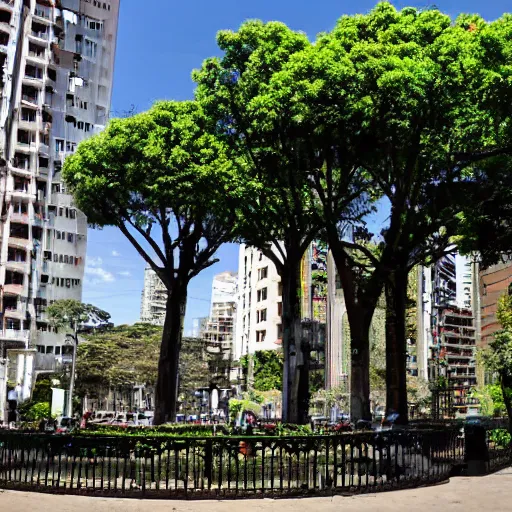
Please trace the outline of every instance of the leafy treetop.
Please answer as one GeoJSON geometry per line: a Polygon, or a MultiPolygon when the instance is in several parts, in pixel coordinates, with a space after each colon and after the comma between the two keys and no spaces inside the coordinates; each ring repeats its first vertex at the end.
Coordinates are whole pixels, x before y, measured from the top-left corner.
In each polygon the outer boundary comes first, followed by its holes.
{"type": "Polygon", "coordinates": [[[236,177],[231,171],[231,165],[224,153],[222,144],[205,129],[206,119],[202,111],[194,101],[164,101],[156,103],[149,111],[128,118],[111,120],[104,132],[81,143],[75,154],[66,160],[62,176],[74,194],[77,206],[85,213],[92,224],[99,226],[117,226],[170,290],[176,273],[186,282],[215,262],[211,258],[221,243],[229,239],[230,223],[226,217],[225,198],[237,195],[236,177]],[[157,237],[151,236],[154,225],[158,228],[157,237]]]}

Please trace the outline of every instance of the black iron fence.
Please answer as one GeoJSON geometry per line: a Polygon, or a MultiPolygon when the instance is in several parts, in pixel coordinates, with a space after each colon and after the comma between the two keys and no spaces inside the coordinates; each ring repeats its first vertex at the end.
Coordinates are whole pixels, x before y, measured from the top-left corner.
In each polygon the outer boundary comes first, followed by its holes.
{"type": "MultiPolygon", "coordinates": [[[[445,480],[466,461],[465,439],[459,428],[452,426],[434,429],[354,433],[325,436],[182,437],[154,436],[139,437],[61,436],[0,431],[0,487],[66,493],[89,493],[99,495],[126,495],[134,497],[209,497],[318,495],[351,492],[372,492],[418,486],[445,480]]],[[[489,470],[510,463],[510,449],[492,442],[488,446],[489,470]]]]}

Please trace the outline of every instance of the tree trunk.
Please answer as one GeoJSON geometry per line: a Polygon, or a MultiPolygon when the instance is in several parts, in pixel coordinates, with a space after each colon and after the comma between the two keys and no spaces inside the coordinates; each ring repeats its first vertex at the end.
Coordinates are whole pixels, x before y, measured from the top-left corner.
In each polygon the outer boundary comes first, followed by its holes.
{"type": "Polygon", "coordinates": [[[168,294],[166,309],[158,367],[158,375],[155,393],[155,403],[154,424],[159,425],[168,422],[174,422],[176,418],[178,389],[179,358],[181,346],[187,295],[186,287],[175,286],[172,292],[168,294]]]}
{"type": "Polygon", "coordinates": [[[386,407],[387,413],[396,412],[399,416],[397,422],[401,424],[407,424],[408,418],[407,383],[406,379],[407,373],[406,313],[407,299],[407,271],[402,268],[398,268],[390,273],[388,282],[385,287],[386,299],[386,407]]]}
{"type": "MultiPolygon", "coordinates": [[[[328,232],[332,254],[342,285],[350,329],[351,343],[350,406],[351,421],[355,422],[361,419],[371,421],[370,400],[370,348],[369,333],[371,322],[381,290],[376,290],[370,293],[365,293],[359,286],[356,275],[345,256],[345,250],[339,241],[337,230],[328,232]]],[[[339,343],[339,340],[330,340],[331,343],[339,343]]]]}
{"type": "Polygon", "coordinates": [[[284,358],[283,373],[282,416],[283,422],[290,423],[307,422],[309,399],[309,389],[305,389],[308,378],[305,364],[307,360],[303,351],[301,336],[301,320],[299,287],[300,283],[300,260],[293,263],[287,250],[288,259],[286,267],[281,276],[283,287],[282,297],[283,309],[282,323],[283,331],[283,352],[284,358]]]}
{"type": "Polygon", "coordinates": [[[362,320],[361,315],[354,316],[348,315],[351,334],[351,362],[350,389],[351,419],[354,423],[361,419],[371,421],[370,400],[369,370],[370,362],[370,351],[369,334],[370,322],[362,320]]]}

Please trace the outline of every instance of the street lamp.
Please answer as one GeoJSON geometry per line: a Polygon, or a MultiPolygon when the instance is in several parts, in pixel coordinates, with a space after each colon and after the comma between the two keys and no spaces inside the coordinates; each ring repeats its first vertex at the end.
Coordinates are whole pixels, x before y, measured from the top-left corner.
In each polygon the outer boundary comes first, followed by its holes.
{"type": "Polygon", "coordinates": [[[66,334],[66,338],[70,338],[72,342],[72,348],[73,346],[72,355],[72,364],[71,371],[69,388],[68,405],[68,416],[71,417],[73,416],[73,396],[75,380],[76,359],[76,355],[78,340],[78,336],[76,326],[73,334],[66,334]]]}

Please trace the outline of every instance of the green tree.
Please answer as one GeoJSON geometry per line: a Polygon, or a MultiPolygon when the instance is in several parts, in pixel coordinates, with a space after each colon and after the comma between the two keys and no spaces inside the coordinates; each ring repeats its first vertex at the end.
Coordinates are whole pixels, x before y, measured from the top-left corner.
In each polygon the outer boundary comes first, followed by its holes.
{"type": "MultiPolygon", "coordinates": [[[[309,185],[310,176],[317,163],[311,141],[313,135],[308,126],[301,126],[289,113],[288,104],[279,93],[275,93],[268,87],[273,77],[279,74],[298,52],[304,51],[311,46],[306,36],[291,30],[282,23],[272,22],[250,21],[243,24],[237,32],[220,31],[216,39],[223,54],[222,58],[208,59],[193,76],[198,85],[196,96],[210,116],[218,133],[226,141],[239,165],[243,167],[250,183],[249,191],[238,205],[238,232],[243,241],[260,249],[274,263],[283,283],[283,312],[282,317],[284,366],[283,389],[283,417],[285,421],[303,423],[307,421],[309,396],[308,354],[301,338],[300,283],[300,265],[304,252],[319,230],[319,220],[316,194],[309,185]]],[[[342,211],[341,200],[337,207],[342,211]]]]}
{"type": "MultiPolygon", "coordinates": [[[[141,384],[153,388],[157,383],[158,363],[162,334],[162,327],[144,323],[137,323],[132,325],[122,325],[103,331],[93,333],[84,337],[84,342],[79,345],[77,356],[77,392],[81,396],[99,397],[104,390],[112,389],[131,388],[135,384],[141,384]]],[[[184,397],[202,387],[208,387],[210,383],[207,357],[203,340],[192,338],[182,338],[183,348],[179,364],[179,393],[184,397]]]]}
{"type": "Polygon", "coordinates": [[[136,384],[154,386],[156,382],[158,365],[158,356],[161,342],[162,328],[149,324],[137,323],[130,326],[125,325],[117,326],[107,330],[95,332],[84,336],[84,342],[79,345],[77,355],[77,391],[80,396],[89,396],[98,397],[101,391],[112,388],[130,387],[136,384]]]}
{"type": "Polygon", "coordinates": [[[248,370],[249,362],[249,358],[252,358],[253,368],[253,388],[257,391],[261,391],[282,390],[283,364],[283,352],[274,350],[266,350],[262,351],[257,351],[253,354],[249,356],[243,356],[240,363],[246,372],[248,370]]]}
{"type": "Polygon", "coordinates": [[[503,401],[509,418],[509,430],[512,434],[512,295],[504,295],[498,300],[497,318],[503,329],[495,333],[493,341],[490,342],[488,349],[484,351],[482,355],[484,363],[487,369],[497,375],[501,389],[503,401]]]}
{"type": "Polygon", "coordinates": [[[206,130],[206,119],[198,105],[194,101],[178,102],[157,102],[149,111],[129,118],[112,120],[104,132],[81,143],[74,154],[65,161],[63,178],[74,195],[77,206],[86,214],[90,223],[97,226],[115,226],[122,232],[162,281],[168,292],[165,320],[160,351],[155,403],[155,424],[175,419],[178,384],[177,379],[188,285],[191,279],[216,262],[213,258],[220,245],[230,240],[233,222],[227,215],[226,201],[237,194],[237,178],[225,156],[222,144],[206,130]]]}
{"type": "Polygon", "coordinates": [[[90,304],[85,304],[73,299],[62,299],[54,302],[47,307],[47,314],[51,323],[58,328],[69,330],[65,336],[71,338],[73,347],[72,358],[72,365],[69,383],[68,406],[67,410],[69,416],[73,416],[73,397],[75,381],[78,338],[79,331],[84,329],[99,328],[110,326],[109,320],[110,314],[90,304]]]}
{"type": "Polygon", "coordinates": [[[484,268],[502,261],[507,261],[512,254],[512,167],[509,157],[500,157],[480,165],[473,177],[478,184],[478,191],[473,195],[472,200],[463,204],[462,210],[458,216],[459,221],[457,235],[454,240],[460,251],[466,254],[478,254],[478,262],[484,268]]]}
{"type": "Polygon", "coordinates": [[[476,188],[474,169],[487,160],[510,154],[510,104],[497,99],[511,95],[508,66],[512,18],[508,15],[490,24],[477,16],[460,15],[454,22],[436,9],[420,10],[408,7],[398,12],[389,2],[382,2],[367,15],[343,16],[332,32],[321,36],[315,44],[294,55],[280,73],[275,74],[268,83],[273,95],[288,105],[288,116],[300,129],[309,125],[316,156],[321,162],[313,176],[313,184],[320,200],[329,244],[342,282],[351,329],[352,369],[351,377],[352,415],[369,417],[369,327],[379,296],[385,286],[388,312],[387,325],[387,406],[398,411],[403,422],[407,419],[405,310],[407,305],[407,275],[415,264],[433,262],[445,253],[458,224],[457,214],[476,188]],[[368,233],[363,223],[348,230],[340,229],[347,186],[357,189],[363,186],[367,191],[363,204],[356,203],[360,216],[372,209],[372,201],[380,197],[389,208],[389,225],[379,234],[368,233]],[[368,249],[368,241],[373,239],[379,246],[377,253],[368,249]]]}

